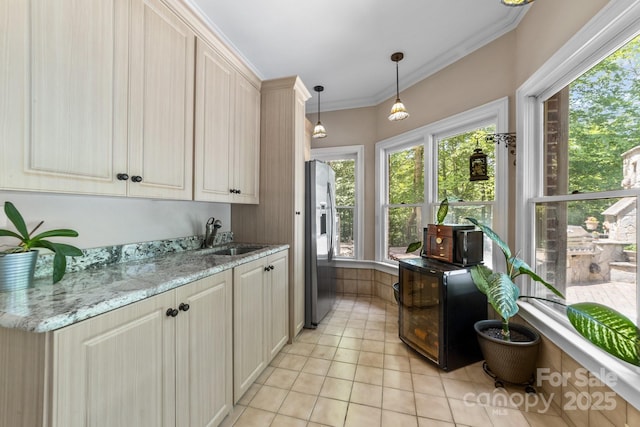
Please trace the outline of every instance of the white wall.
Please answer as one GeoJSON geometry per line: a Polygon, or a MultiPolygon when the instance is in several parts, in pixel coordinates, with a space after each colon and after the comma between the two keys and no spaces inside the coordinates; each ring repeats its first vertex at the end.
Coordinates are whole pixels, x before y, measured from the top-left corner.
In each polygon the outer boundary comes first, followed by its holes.
{"type": "MultiPolygon", "coordinates": [[[[11,201],[22,214],[29,229],[33,227],[41,220],[46,221],[38,231],[44,231],[56,228],[71,228],[79,232],[79,237],[70,239],[62,238],[53,240],[71,244],[83,249],[97,247],[204,234],[204,225],[210,216],[222,220],[223,226],[220,231],[231,231],[230,204],[184,201],[173,201],[93,196],[0,191],[0,202],[11,201]]],[[[0,208],[0,228],[13,228],[4,215],[4,210],[0,208]]],[[[2,244],[8,244],[15,240],[3,238],[2,244]]]]}

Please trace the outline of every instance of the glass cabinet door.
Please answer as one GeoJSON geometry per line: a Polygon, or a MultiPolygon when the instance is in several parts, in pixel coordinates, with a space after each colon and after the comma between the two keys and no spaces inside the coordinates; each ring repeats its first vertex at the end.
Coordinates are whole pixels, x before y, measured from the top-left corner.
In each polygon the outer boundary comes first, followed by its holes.
{"type": "Polygon", "coordinates": [[[421,272],[406,268],[400,268],[400,311],[399,315],[400,327],[400,337],[421,353],[435,362],[439,362],[440,298],[440,285],[441,277],[425,271],[421,272]]]}

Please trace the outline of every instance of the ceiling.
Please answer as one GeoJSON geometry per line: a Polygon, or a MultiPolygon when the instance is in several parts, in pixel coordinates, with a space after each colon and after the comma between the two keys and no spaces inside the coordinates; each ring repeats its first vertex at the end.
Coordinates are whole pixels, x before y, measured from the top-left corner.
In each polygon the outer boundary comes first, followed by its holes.
{"type": "Polygon", "coordinates": [[[515,28],[530,6],[520,7],[506,7],[497,0],[326,0],[321,2],[309,0],[185,0],[208,21],[216,32],[252,69],[263,80],[295,75],[299,76],[314,96],[307,103],[307,112],[317,111],[317,94],[313,92],[314,85],[324,85],[325,89],[321,96],[321,110],[325,111],[376,105],[395,95],[395,63],[390,60],[391,53],[402,51],[405,56],[399,65],[401,91],[515,28]]]}

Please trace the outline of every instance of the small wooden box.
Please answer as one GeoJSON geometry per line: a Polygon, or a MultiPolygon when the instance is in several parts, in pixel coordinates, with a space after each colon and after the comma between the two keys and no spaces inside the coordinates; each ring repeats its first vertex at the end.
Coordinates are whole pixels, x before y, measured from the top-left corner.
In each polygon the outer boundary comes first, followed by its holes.
{"type": "Polygon", "coordinates": [[[458,263],[456,259],[456,242],[457,232],[466,230],[471,231],[476,228],[472,225],[443,225],[429,224],[426,230],[424,237],[425,257],[436,259],[448,263],[458,263]]]}

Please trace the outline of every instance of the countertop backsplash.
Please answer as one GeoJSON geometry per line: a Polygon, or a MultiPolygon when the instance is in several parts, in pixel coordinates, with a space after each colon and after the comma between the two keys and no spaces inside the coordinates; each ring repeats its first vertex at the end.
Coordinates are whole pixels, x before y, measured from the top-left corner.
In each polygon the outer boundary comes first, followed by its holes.
{"type": "MultiPolygon", "coordinates": [[[[99,268],[113,264],[145,259],[165,254],[200,249],[205,236],[197,235],[193,236],[161,240],[85,249],[83,249],[83,257],[67,257],[67,273],[99,268]]],[[[51,276],[53,268],[53,253],[39,255],[37,260],[35,274],[36,278],[51,276]]],[[[223,231],[215,235],[214,246],[223,245],[233,242],[233,231],[223,231]]]]}

